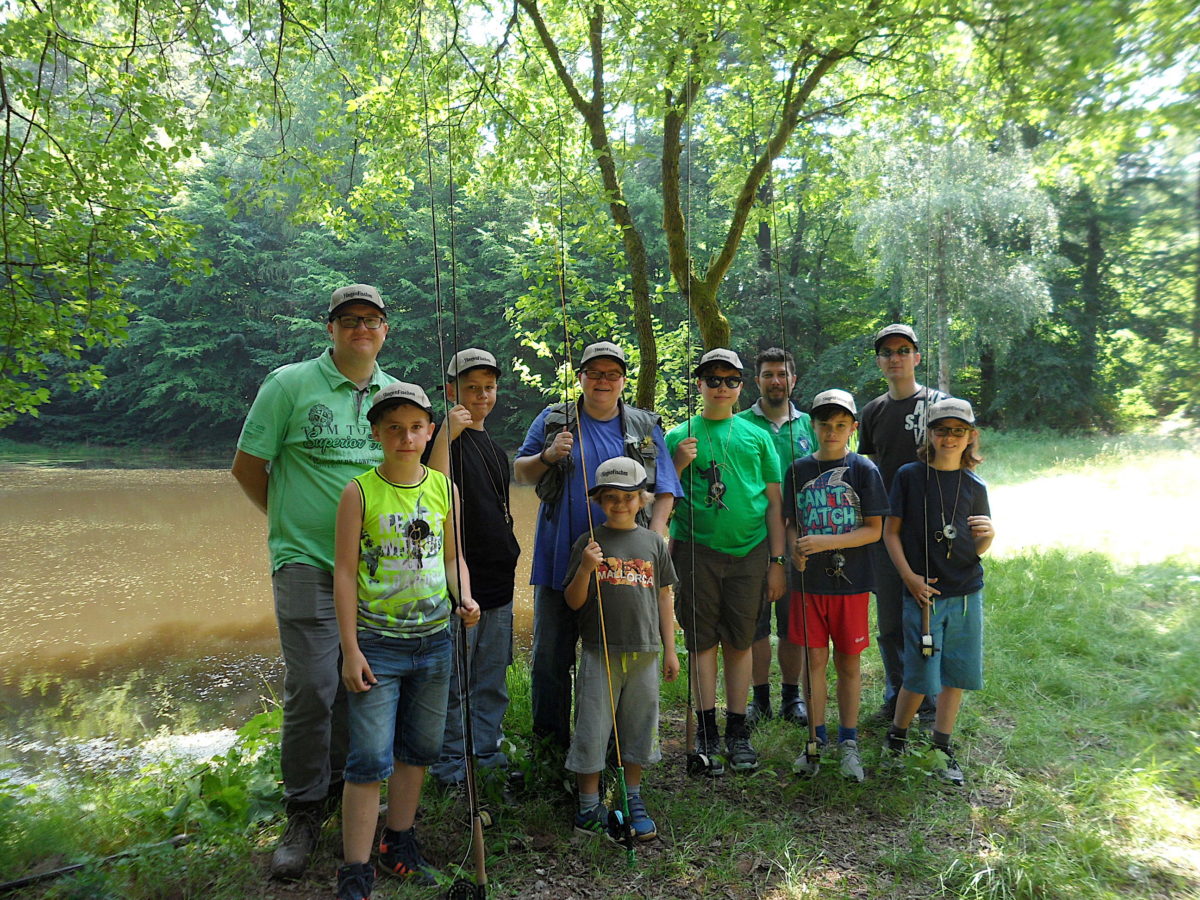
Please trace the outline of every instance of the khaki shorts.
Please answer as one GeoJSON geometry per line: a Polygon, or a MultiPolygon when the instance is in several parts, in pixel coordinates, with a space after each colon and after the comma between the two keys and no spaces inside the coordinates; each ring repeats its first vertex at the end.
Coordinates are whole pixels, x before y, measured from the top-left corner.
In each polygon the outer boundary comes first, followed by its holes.
{"type": "Polygon", "coordinates": [[[737,650],[747,650],[754,642],[758,620],[764,603],[764,583],[769,563],[768,544],[765,540],[743,557],[733,556],[697,543],[676,540],[672,556],[677,575],[675,610],[676,618],[684,632],[687,650],[704,652],[722,642],[737,650]]]}

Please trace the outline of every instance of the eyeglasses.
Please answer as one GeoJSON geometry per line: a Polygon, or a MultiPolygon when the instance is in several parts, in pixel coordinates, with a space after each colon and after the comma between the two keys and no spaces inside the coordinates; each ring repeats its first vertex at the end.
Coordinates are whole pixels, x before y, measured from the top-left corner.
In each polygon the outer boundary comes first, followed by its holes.
{"type": "Polygon", "coordinates": [[[738,387],[742,385],[744,380],[742,376],[724,376],[708,375],[703,377],[703,381],[708,387],[714,390],[723,384],[730,389],[738,387]]]}
{"type": "Polygon", "coordinates": [[[369,330],[375,330],[381,327],[385,320],[380,316],[365,316],[341,315],[334,318],[341,328],[348,330],[352,330],[358,327],[360,323],[369,330]]]}
{"type": "Polygon", "coordinates": [[[607,370],[607,371],[591,369],[586,369],[582,371],[586,378],[592,381],[598,381],[605,380],[611,382],[616,382],[625,377],[624,373],[618,370],[607,370]]]}
{"type": "Polygon", "coordinates": [[[948,436],[961,437],[971,433],[974,429],[970,427],[960,426],[937,426],[932,429],[933,434],[939,437],[946,437],[948,436]]]}
{"type": "Polygon", "coordinates": [[[908,346],[895,349],[883,348],[876,351],[876,355],[881,358],[887,359],[893,356],[907,357],[912,355],[917,351],[913,348],[908,346]]]}

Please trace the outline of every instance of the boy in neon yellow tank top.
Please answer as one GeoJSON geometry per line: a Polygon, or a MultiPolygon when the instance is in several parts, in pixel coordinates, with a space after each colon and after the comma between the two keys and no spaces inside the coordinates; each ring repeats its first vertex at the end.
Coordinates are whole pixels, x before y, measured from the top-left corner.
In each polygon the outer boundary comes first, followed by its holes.
{"type": "Polygon", "coordinates": [[[334,598],[343,656],[342,680],[349,694],[350,734],[342,812],[344,865],[338,872],[338,900],[364,900],[371,895],[375,872],[368,859],[378,817],[380,782],[389,779],[387,819],[379,847],[380,862],[387,871],[427,885],[435,881],[415,839],[414,823],[426,766],[437,762],[445,724],[451,656],[448,622],[453,610],[468,627],[479,620],[479,607],[472,598],[466,563],[458,557],[454,525],[459,518],[457,492],[442,473],[421,465],[421,456],[432,434],[432,408],[422,388],[399,381],[379,391],[367,416],[373,435],[382,447],[384,462],[348,483],[338,506],[335,536],[334,598]],[[450,592],[460,600],[452,611],[450,592]]]}

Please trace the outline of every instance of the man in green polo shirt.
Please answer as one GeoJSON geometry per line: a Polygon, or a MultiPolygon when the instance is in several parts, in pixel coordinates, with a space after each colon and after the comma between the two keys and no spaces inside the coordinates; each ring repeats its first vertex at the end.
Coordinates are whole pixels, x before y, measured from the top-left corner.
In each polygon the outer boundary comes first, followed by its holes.
{"type": "MultiPolygon", "coordinates": [[[[816,449],[817,444],[809,415],[798,410],[791,402],[790,397],[797,381],[792,353],[777,346],[759,352],[755,364],[755,380],[761,396],[749,409],[741,411],[737,415],[760,428],[770,437],[779,460],[780,470],[785,476],[794,461],[806,457],[816,449]]],[[[807,711],[800,689],[804,660],[803,647],[788,640],[789,597],[786,593],[775,605],[765,604],[760,615],[752,648],[752,695],[747,714],[748,727],[753,728],[759,721],[772,717],[769,680],[771,664],[771,619],[775,618],[778,643],[777,652],[781,677],[781,715],[785,720],[802,726],[807,724],[807,711]]]]}
{"type": "Polygon", "coordinates": [[[340,645],[332,591],[335,513],[340,494],[350,480],[381,461],[380,445],[372,439],[366,413],[376,392],[396,379],[382,372],[375,361],[388,331],[383,298],[373,286],[356,284],[334,290],[329,304],[327,329],[333,346],[316,358],[282,367],[268,374],[251,407],[238,442],[232,473],[252,503],[266,514],[276,615],[286,668],[281,753],[287,828],[271,859],[271,877],[295,880],[303,874],[323,823],[328,801],[339,796],[347,743],[345,693],[340,680],[340,645]]]}

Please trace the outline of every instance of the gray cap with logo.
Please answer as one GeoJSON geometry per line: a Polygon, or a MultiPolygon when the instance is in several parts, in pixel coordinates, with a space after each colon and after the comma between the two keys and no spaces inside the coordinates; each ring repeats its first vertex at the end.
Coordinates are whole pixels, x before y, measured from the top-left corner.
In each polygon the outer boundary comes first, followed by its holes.
{"type": "Polygon", "coordinates": [[[422,388],[414,384],[396,381],[386,386],[377,392],[367,413],[367,420],[373,424],[388,410],[405,403],[411,404],[425,411],[433,419],[433,409],[428,397],[422,388]]]}
{"type": "Polygon", "coordinates": [[[332,292],[328,312],[331,316],[340,306],[353,302],[362,302],[374,306],[382,312],[385,310],[385,304],[377,289],[369,285],[363,284],[352,284],[337,289],[332,292]]]}

